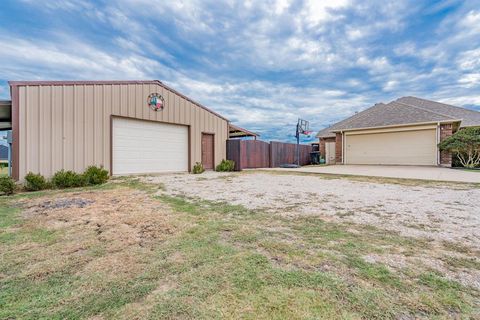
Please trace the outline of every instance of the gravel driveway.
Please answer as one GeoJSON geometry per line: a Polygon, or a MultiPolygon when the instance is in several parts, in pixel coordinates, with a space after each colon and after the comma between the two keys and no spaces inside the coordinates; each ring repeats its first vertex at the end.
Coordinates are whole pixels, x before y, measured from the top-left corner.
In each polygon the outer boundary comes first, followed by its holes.
{"type": "Polygon", "coordinates": [[[201,175],[182,174],[145,177],[146,182],[165,184],[167,194],[201,198],[206,200],[221,201],[241,205],[251,209],[260,209],[284,216],[315,215],[331,221],[350,222],[372,225],[389,230],[397,231],[404,235],[442,241],[456,241],[480,250],[480,189],[471,188],[453,188],[446,186],[418,185],[412,186],[369,182],[353,181],[349,179],[328,179],[313,175],[278,174],[258,171],[239,173],[224,173],[208,172],[201,175]]]}

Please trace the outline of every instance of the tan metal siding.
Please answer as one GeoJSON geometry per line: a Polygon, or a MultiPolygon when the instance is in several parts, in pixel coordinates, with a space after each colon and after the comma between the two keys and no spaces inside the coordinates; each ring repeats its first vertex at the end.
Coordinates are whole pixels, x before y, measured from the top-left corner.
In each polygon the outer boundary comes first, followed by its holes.
{"type": "Polygon", "coordinates": [[[53,168],[62,167],[63,165],[63,139],[65,126],[63,120],[63,88],[62,86],[53,86],[53,96],[52,113],[53,117],[52,134],[54,140],[52,148],[53,160],[51,169],[53,172],[53,168]]]}
{"type": "Polygon", "coordinates": [[[95,131],[96,131],[94,117],[94,112],[96,107],[94,101],[94,85],[89,85],[85,87],[86,91],[86,103],[84,106],[86,117],[84,124],[85,142],[85,146],[84,150],[85,154],[85,162],[84,166],[95,163],[94,156],[94,150],[95,144],[100,143],[101,137],[98,137],[98,139],[94,139],[95,131]]]}
{"type": "Polygon", "coordinates": [[[111,142],[110,137],[111,116],[121,116],[179,124],[190,125],[190,166],[201,161],[201,132],[215,133],[215,165],[226,157],[226,141],[228,137],[227,121],[167,89],[159,85],[149,83],[141,84],[121,84],[66,84],[44,85],[19,85],[19,177],[20,181],[29,171],[43,173],[46,177],[61,169],[74,170],[80,172],[90,165],[102,165],[110,171],[111,142]],[[155,92],[162,94],[165,100],[165,107],[163,111],[154,112],[147,105],[148,94],[155,92]]]}
{"type": "MultiPolygon", "coordinates": [[[[19,154],[26,154],[26,134],[20,135],[19,133],[21,129],[27,127],[27,116],[23,112],[22,117],[18,117],[18,128],[17,130],[19,143],[18,144],[19,154]]],[[[27,104],[26,97],[26,87],[19,87],[18,90],[18,103],[20,107],[27,104]]],[[[18,172],[24,172],[27,164],[27,158],[23,161],[19,160],[17,165],[18,167],[18,172]]],[[[22,110],[18,110],[19,113],[22,110]]],[[[13,101],[13,96],[12,99],[13,101]]]]}

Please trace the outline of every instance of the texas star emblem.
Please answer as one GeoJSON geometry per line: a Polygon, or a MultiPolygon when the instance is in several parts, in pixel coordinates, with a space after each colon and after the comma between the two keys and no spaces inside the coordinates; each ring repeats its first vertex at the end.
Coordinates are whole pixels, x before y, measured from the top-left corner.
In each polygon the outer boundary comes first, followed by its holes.
{"type": "Polygon", "coordinates": [[[155,111],[162,110],[163,110],[164,106],[164,99],[160,94],[156,93],[153,93],[148,96],[147,103],[150,108],[155,111]]]}

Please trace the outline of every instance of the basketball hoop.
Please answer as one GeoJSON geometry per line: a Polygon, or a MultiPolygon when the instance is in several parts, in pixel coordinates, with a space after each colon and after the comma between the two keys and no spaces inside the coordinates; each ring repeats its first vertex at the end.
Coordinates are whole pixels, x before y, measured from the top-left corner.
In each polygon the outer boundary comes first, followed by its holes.
{"type": "Polygon", "coordinates": [[[298,120],[297,126],[298,128],[298,132],[302,134],[303,134],[308,131],[309,131],[309,122],[307,120],[299,119],[298,120]]]}
{"type": "Polygon", "coordinates": [[[296,147],[296,163],[297,167],[300,167],[300,155],[299,151],[300,137],[301,134],[305,135],[309,135],[311,132],[309,129],[309,121],[305,120],[299,118],[297,123],[296,134],[296,138],[297,142],[296,147]]]}
{"type": "Polygon", "coordinates": [[[296,127],[296,135],[295,133],[296,141],[296,149],[295,153],[296,155],[295,160],[296,164],[282,164],[281,167],[295,168],[299,168],[300,166],[300,147],[299,149],[300,141],[300,135],[309,135],[313,132],[309,130],[309,121],[305,120],[299,118],[296,127]]]}

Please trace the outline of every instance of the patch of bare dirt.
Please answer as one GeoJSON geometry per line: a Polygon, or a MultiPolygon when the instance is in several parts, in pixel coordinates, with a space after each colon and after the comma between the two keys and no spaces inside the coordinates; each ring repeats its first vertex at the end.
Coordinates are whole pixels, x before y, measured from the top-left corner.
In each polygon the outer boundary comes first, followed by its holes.
{"type": "Polygon", "coordinates": [[[34,199],[28,199],[19,204],[24,210],[22,215],[26,220],[27,228],[39,228],[56,232],[59,238],[55,243],[47,245],[35,245],[27,243],[23,245],[26,251],[35,250],[36,256],[35,261],[23,272],[34,277],[40,277],[70,265],[75,266],[78,275],[100,273],[107,277],[126,277],[139,272],[148,266],[147,261],[141,258],[155,249],[155,245],[164,241],[173,234],[183,229],[187,225],[177,223],[169,207],[154,199],[144,192],[125,188],[117,188],[111,190],[50,195],[34,199]]]}

